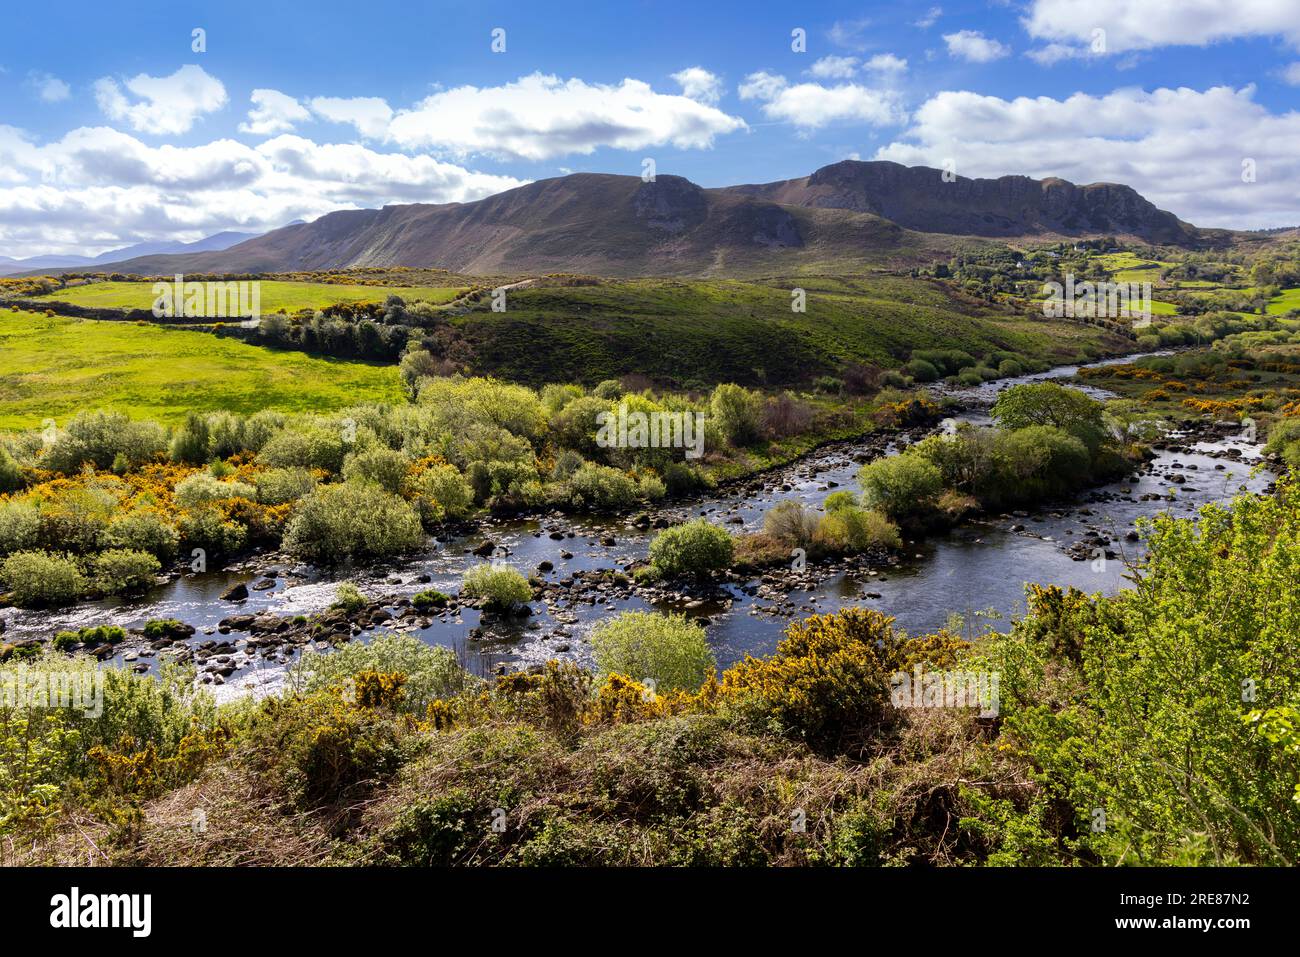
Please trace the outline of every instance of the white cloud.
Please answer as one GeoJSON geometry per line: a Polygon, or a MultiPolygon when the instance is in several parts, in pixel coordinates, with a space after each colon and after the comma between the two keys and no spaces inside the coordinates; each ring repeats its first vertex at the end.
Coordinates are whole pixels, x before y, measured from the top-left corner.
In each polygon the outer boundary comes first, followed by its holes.
{"type": "Polygon", "coordinates": [[[865,64],[867,69],[885,74],[895,74],[905,72],[907,68],[907,60],[890,53],[883,53],[871,57],[865,64]]]}
{"type": "Polygon", "coordinates": [[[977,63],[989,62],[1006,56],[1011,52],[1009,47],[994,39],[986,37],[980,32],[966,29],[943,35],[950,56],[970,62],[977,63]]]}
{"type": "Polygon", "coordinates": [[[316,97],[308,101],[312,111],[329,121],[353,125],[362,136],[372,140],[384,138],[394,112],[385,100],[375,97],[356,97],[350,98],[316,97]]]}
{"type": "Polygon", "coordinates": [[[717,136],[747,128],[744,121],[686,96],[656,93],[646,82],[628,78],[613,86],[535,73],[498,87],[464,86],[432,94],[411,110],[399,112],[388,125],[387,138],[404,147],[430,147],[458,156],[479,154],[540,161],[567,154],[588,154],[600,147],[633,150],[666,145],[682,148],[710,148],[717,136]]]}
{"type": "Polygon", "coordinates": [[[193,147],[149,146],[127,133],[104,127],[75,129],[58,141],[41,146],[14,128],[0,126],[0,169],[11,171],[0,175],[0,255],[24,256],[48,252],[96,253],[146,239],[195,239],[223,230],[265,231],[297,218],[311,219],[337,209],[381,206],[390,203],[469,201],[523,184],[519,179],[476,172],[421,154],[381,153],[356,144],[319,144],[298,136],[282,135],[255,146],[224,139],[193,147]]]}
{"type": "Polygon", "coordinates": [[[1035,0],[1023,23],[1028,33],[1038,39],[1091,49],[1095,29],[1105,30],[1105,50],[1095,52],[1118,53],[1176,45],[1202,46],[1216,41],[1255,36],[1279,36],[1300,47],[1300,4],[1294,0],[1035,0]]]}
{"type": "Polygon", "coordinates": [[[268,89],[254,89],[249,99],[255,107],[248,112],[247,121],[238,126],[241,132],[257,135],[268,135],[292,130],[296,123],[311,120],[311,113],[294,98],[276,90],[268,89]]]}
{"type": "Polygon", "coordinates": [[[1300,86],[1300,61],[1289,63],[1283,70],[1282,75],[1284,81],[1293,86],[1300,86]]]}
{"type": "Polygon", "coordinates": [[[1077,183],[1112,182],[1132,186],[1152,202],[1197,225],[1244,228],[1297,225],[1296,183],[1300,181],[1300,112],[1272,113],[1254,100],[1254,86],[1237,89],[1121,89],[1099,97],[1077,93],[1065,99],[1021,97],[1011,100],[968,92],[941,92],[913,114],[914,124],[901,139],[877,151],[876,158],[937,167],[952,157],[960,175],[992,177],[1016,173],[1037,177],[1058,176],[1077,183]],[[1256,164],[1257,182],[1242,182],[1242,162],[1249,158],[1256,164]]]}
{"type": "Polygon", "coordinates": [[[103,77],[94,84],[95,98],[102,112],[111,119],[125,121],[136,131],[161,135],[174,135],[186,133],[201,115],[221,109],[227,103],[227,95],[222,83],[196,65],[185,65],[168,77],[157,77],[141,74],[125,82],[126,94],[112,77],[103,77]]]}
{"type": "Polygon", "coordinates": [[[859,61],[856,57],[830,55],[819,58],[807,72],[818,79],[850,79],[856,72],[859,61]]]}
{"type": "Polygon", "coordinates": [[[915,26],[922,29],[926,29],[933,25],[940,17],[943,13],[942,8],[938,6],[933,6],[924,15],[915,22],[915,26]]]}
{"type": "Polygon", "coordinates": [[[863,40],[863,35],[872,22],[866,18],[849,21],[836,21],[828,32],[828,37],[835,45],[859,51],[865,50],[866,46],[863,40]]]}
{"type": "Polygon", "coordinates": [[[716,105],[722,95],[722,81],[720,77],[701,67],[696,66],[687,68],[670,76],[681,86],[683,95],[693,100],[710,105],[716,105]]]}
{"type": "Polygon", "coordinates": [[[27,85],[36,92],[37,97],[44,103],[57,103],[68,99],[72,93],[70,87],[66,82],[51,74],[37,71],[33,71],[28,74],[27,85]]]}
{"type": "Polygon", "coordinates": [[[817,129],[834,122],[857,121],[879,126],[902,122],[906,119],[895,93],[850,83],[829,87],[814,83],[791,84],[783,77],[761,71],[748,76],[739,88],[740,98],[764,101],[762,109],[767,118],[788,122],[804,130],[817,129]]]}

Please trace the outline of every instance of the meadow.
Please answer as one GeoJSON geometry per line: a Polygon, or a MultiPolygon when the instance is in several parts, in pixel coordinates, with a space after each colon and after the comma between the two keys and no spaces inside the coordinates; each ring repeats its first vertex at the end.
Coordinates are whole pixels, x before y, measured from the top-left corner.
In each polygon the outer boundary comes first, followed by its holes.
{"type": "MultiPolygon", "coordinates": [[[[465,290],[461,287],[429,286],[385,286],[273,280],[262,280],[260,293],[262,311],[269,313],[283,311],[290,313],[307,308],[318,308],[337,303],[371,301],[382,301],[391,293],[410,301],[422,300],[436,303],[450,302],[465,290]]],[[[154,301],[153,282],[110,281],[65,288],[48,294],[47,299],[86,307],[109,308],[149,308],[154,301]]]]}
{"type": "Polygon", "coordinates": [[[266,408],[287,411],[326,411],[364,402],[401,401],[402,393],[397,367],[311,356],[300,352],[276,351],[200,332],[149,325],[74,319],[0,310],[0,429],[31,428],[52,417],[60,422],[82,409],[111,409],[166,423],[182,422],[187,412],[224,410],[247,413],[266,408]]]}

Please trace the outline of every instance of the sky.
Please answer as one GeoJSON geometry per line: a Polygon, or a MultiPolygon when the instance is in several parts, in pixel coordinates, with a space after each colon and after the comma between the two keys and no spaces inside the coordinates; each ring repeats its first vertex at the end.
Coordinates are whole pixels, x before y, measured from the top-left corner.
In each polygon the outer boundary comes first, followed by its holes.
{"type": "Polygon", "coordinates": [[[6,13],[0,41],[0,256],[96,254],[142,240],[194,240],[224,230],[263,231],[338,209],[469,201],[540,179],[584,171],[641,175],[647,165],[709,187],[797,178],[841,159],[882,159],[985,177],[1012,174],[1128,184],[1160,206],[1199,226],[1260,228],[1300,226],[1300,0],[898,0],[888,3],[624,0],[610,2],[334,2],[63,2],[56,8],[27,3],[6,13]]]}

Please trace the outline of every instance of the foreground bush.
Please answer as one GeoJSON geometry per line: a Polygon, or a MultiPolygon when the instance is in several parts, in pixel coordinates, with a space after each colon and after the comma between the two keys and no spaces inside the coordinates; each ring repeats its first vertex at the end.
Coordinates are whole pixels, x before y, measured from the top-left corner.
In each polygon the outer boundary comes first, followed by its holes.
{"type": "Polygon", "coordinates": [[[363,672],[395,673],[405,676],[402,692],[395,705],[398,711],[422,716],[433,701],[447,699],[477,688],[482,683],[463,669],[453,649],[428,645],[413,636],[381,632],[368,642],[351,642],[327,654],[309,651],[291,668],[290,683],[296,689],[308,693],[339,685],[363,672]]]}
{"type": "Polygon", "coordinates": [[[652,540],[649,549],[649,559],[652,566],[662,575],[669,578],[684,575],[701,577],[730,566],[733,555],[733,542],[727,532],[701,518],[663,531],[652,540]]]}
{"type": "Polygon", "coordinates": [[[320,563],[331,564],[347,559],[381,557],[413,551],[424,541],[420,518],[410,504],[374,484],[345,483],[322,486],[303,499],[284,536],[284,548],[297,556],[320,563]]]}
{"type": "Polygon", "coordinates": [[[657,691],[696,691],[714,672],[716,664],[703,627],[682,616],[633,611],[596,624],[590,636],[593,655],[600,675],[620,674],[645,684],[649,678],[657,691]]]}
{"type": "Polygon", "coordinates": [[[142,590],[153,585],[162,567],[155,556],[143,551],[123,549],[110,549],[96,555],[91,561],[91,571],[94,587],[100,594],[109,595],[142,590]]]}

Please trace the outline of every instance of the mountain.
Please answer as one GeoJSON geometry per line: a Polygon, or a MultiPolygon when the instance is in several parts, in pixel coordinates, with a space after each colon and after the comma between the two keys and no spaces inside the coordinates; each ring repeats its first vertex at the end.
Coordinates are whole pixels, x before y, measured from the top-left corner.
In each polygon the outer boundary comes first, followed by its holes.
{"type": "Polygon", "coordinates": [[[1076,185],[1056,178],[1037,180],[1021,176],[946,181],[940,170],[881,162],[844,161],[821,169],[807,177],[772,183],[706,189],[678,176],[662,175],[651,183],[632,176],[581,173],[536,182],[470,203],[397,205],[376,209],[338,211],[308,223],[287,226],[219,251],[137,256],[111,263],[115,271],[144,274],[269,272],[394,265],[442,268],[462,273],[586,272],[612,276],[752,274],[801,268],[853,268],[868,264],[907,265],[944,258],[968,240],[1051,240],[1109,235],[1152,243],[1197,247],[1222,242],[1223,232],[1201,230],[1156,207],[1131,188],[1114,184],[1076,185]]]}
{"type": "Polygon", "coordinates": [[[17,273],[43,269],[67,269],[74,270],[107,265],[121,261],[148,256],[171,254],[183,254],[222,250],[256,237],[261,234],[230,231],[224,231],[190,243],[174,241],[144,242],[106,252],[94,257],[49,255],[17,259],[9,257],[0,257],[0,275],[17,273]]]}

